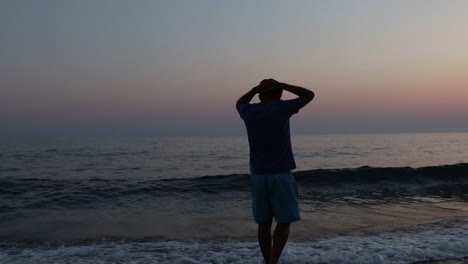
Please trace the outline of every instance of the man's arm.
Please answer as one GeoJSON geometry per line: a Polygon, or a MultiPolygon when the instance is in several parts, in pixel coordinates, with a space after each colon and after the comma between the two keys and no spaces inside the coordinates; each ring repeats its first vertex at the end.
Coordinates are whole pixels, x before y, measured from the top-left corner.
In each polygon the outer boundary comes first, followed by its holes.
{"type": "Polygon", "coordinates": [[[236,107],[241,104],[245,104],[250,102],[257,93],[258,93],[259,89],[260,86],[255,86],[257,87],[254,87],[248,92],[239,98],[236,103],[236,107]]]}
{"type": "Polygon", "coordinates": [[[280,83],[279,85],[281,89],[285,90],[294,94],[300,97],[301,99],[301,108],[308,104],[315,96],[314,92],[305,88],[297,86],[291,85],[284,83],[280,83]]]}

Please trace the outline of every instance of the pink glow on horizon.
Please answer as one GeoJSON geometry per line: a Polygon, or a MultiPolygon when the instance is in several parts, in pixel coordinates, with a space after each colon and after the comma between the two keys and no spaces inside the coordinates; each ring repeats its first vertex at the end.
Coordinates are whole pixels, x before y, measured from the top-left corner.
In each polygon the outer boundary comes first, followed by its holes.
{"type": "MultiPolygon", "coordinates": [[[[264,78],[271,78],[312,89],[317,97],[297,118],[301,120],[317,119],[350,120],[368,119],[429,118],[464,120],[468,117],[468,36],[466,32],[468,1],[409,1],[298,1],[294,4],[284,2],[270,3],[251,2],[245,5],[221,1],[179,4],[172,1],[124,2],[117,4],[90,2],[65,3],[45,5],[10,1],[0,10],[2,50],[1,71],[0,122],[7,124],[72,124],[79,123],[172,124],[181,123],[226,124],[240,121],[233,105],[237,99],[264,78]],[[99,10],[108,10],[104,17],[99,10]],[[277,21],[271,17],[283,17],[277,21]]],[[[294,97],[285,93],[285,99],[294,97]]]]}

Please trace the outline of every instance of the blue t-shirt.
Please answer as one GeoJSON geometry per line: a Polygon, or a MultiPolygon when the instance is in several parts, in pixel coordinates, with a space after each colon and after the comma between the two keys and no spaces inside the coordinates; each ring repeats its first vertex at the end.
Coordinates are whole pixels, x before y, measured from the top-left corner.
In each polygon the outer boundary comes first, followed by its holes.
{"type": "Polygon", "coordinates": [[[246,126],[250,149],[250,169],[252,174],[270,174],[289,171],[296,168],[291,145],[289,119],[291,116],[299,111],[301,104],[300,97],[292,100],[281,100],[276,102],[272,102],[264,106],[257,104],[241,104],[236,107],[246,126]]]}

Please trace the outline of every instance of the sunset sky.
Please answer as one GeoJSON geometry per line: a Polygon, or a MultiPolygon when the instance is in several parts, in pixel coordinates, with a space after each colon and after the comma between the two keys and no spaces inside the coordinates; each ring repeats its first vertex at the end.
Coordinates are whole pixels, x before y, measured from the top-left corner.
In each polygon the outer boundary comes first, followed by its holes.
{"type": "Polygon", "coordinates": [[[245,0],[237,1],[205,0],[193,1],[171,0],[164,1],[74,0],[5,0],[0,2],[0,110],[1,138],[161,136],[193,136],[244,135],[245,129],[234,107],[235,100],[266,77],[312,89],[316,94],[315,100],[291,120],[293,134],[436,132],[468,132],[468,1],[394,0],[255,1],[245,0]]]}

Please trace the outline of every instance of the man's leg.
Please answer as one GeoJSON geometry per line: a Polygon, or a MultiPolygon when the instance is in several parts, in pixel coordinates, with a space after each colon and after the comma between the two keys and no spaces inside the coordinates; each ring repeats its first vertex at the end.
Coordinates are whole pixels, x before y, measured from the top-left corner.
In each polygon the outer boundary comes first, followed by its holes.
{"type": "Polygon", "coordinates": [[[290,227],[290,223],[280,223],[278,222],[275,229],[273,237],[273,246],[271,254],[271,256],[269,264],[277,264],[287,241],[289,236],[290,227]]]}
{"type": "Polygon", "coordinates": [[[272,206],[272,210],[277,223],[273,236],[273,246],[271,254],[270,264],[274,264],[278,263],[281,254],[285,246],[289,236],[290,227],[291,223],[300,220],[300,216],[298,202],[298,191],[297,186],[291,173],[289,172],[285,173],[274,174],[270,177],[272,185],[270,193],[273,195],[270,198],[272,206]]]}
{"type": "Polygon", "coordinates": [[[265,264],[270,264],[270,262],[272,246],[271,227],[272,223],[270,220],[269,222],[259,223],[258,226],[258,239],[262,254],[264,258],[265,264]]]}

